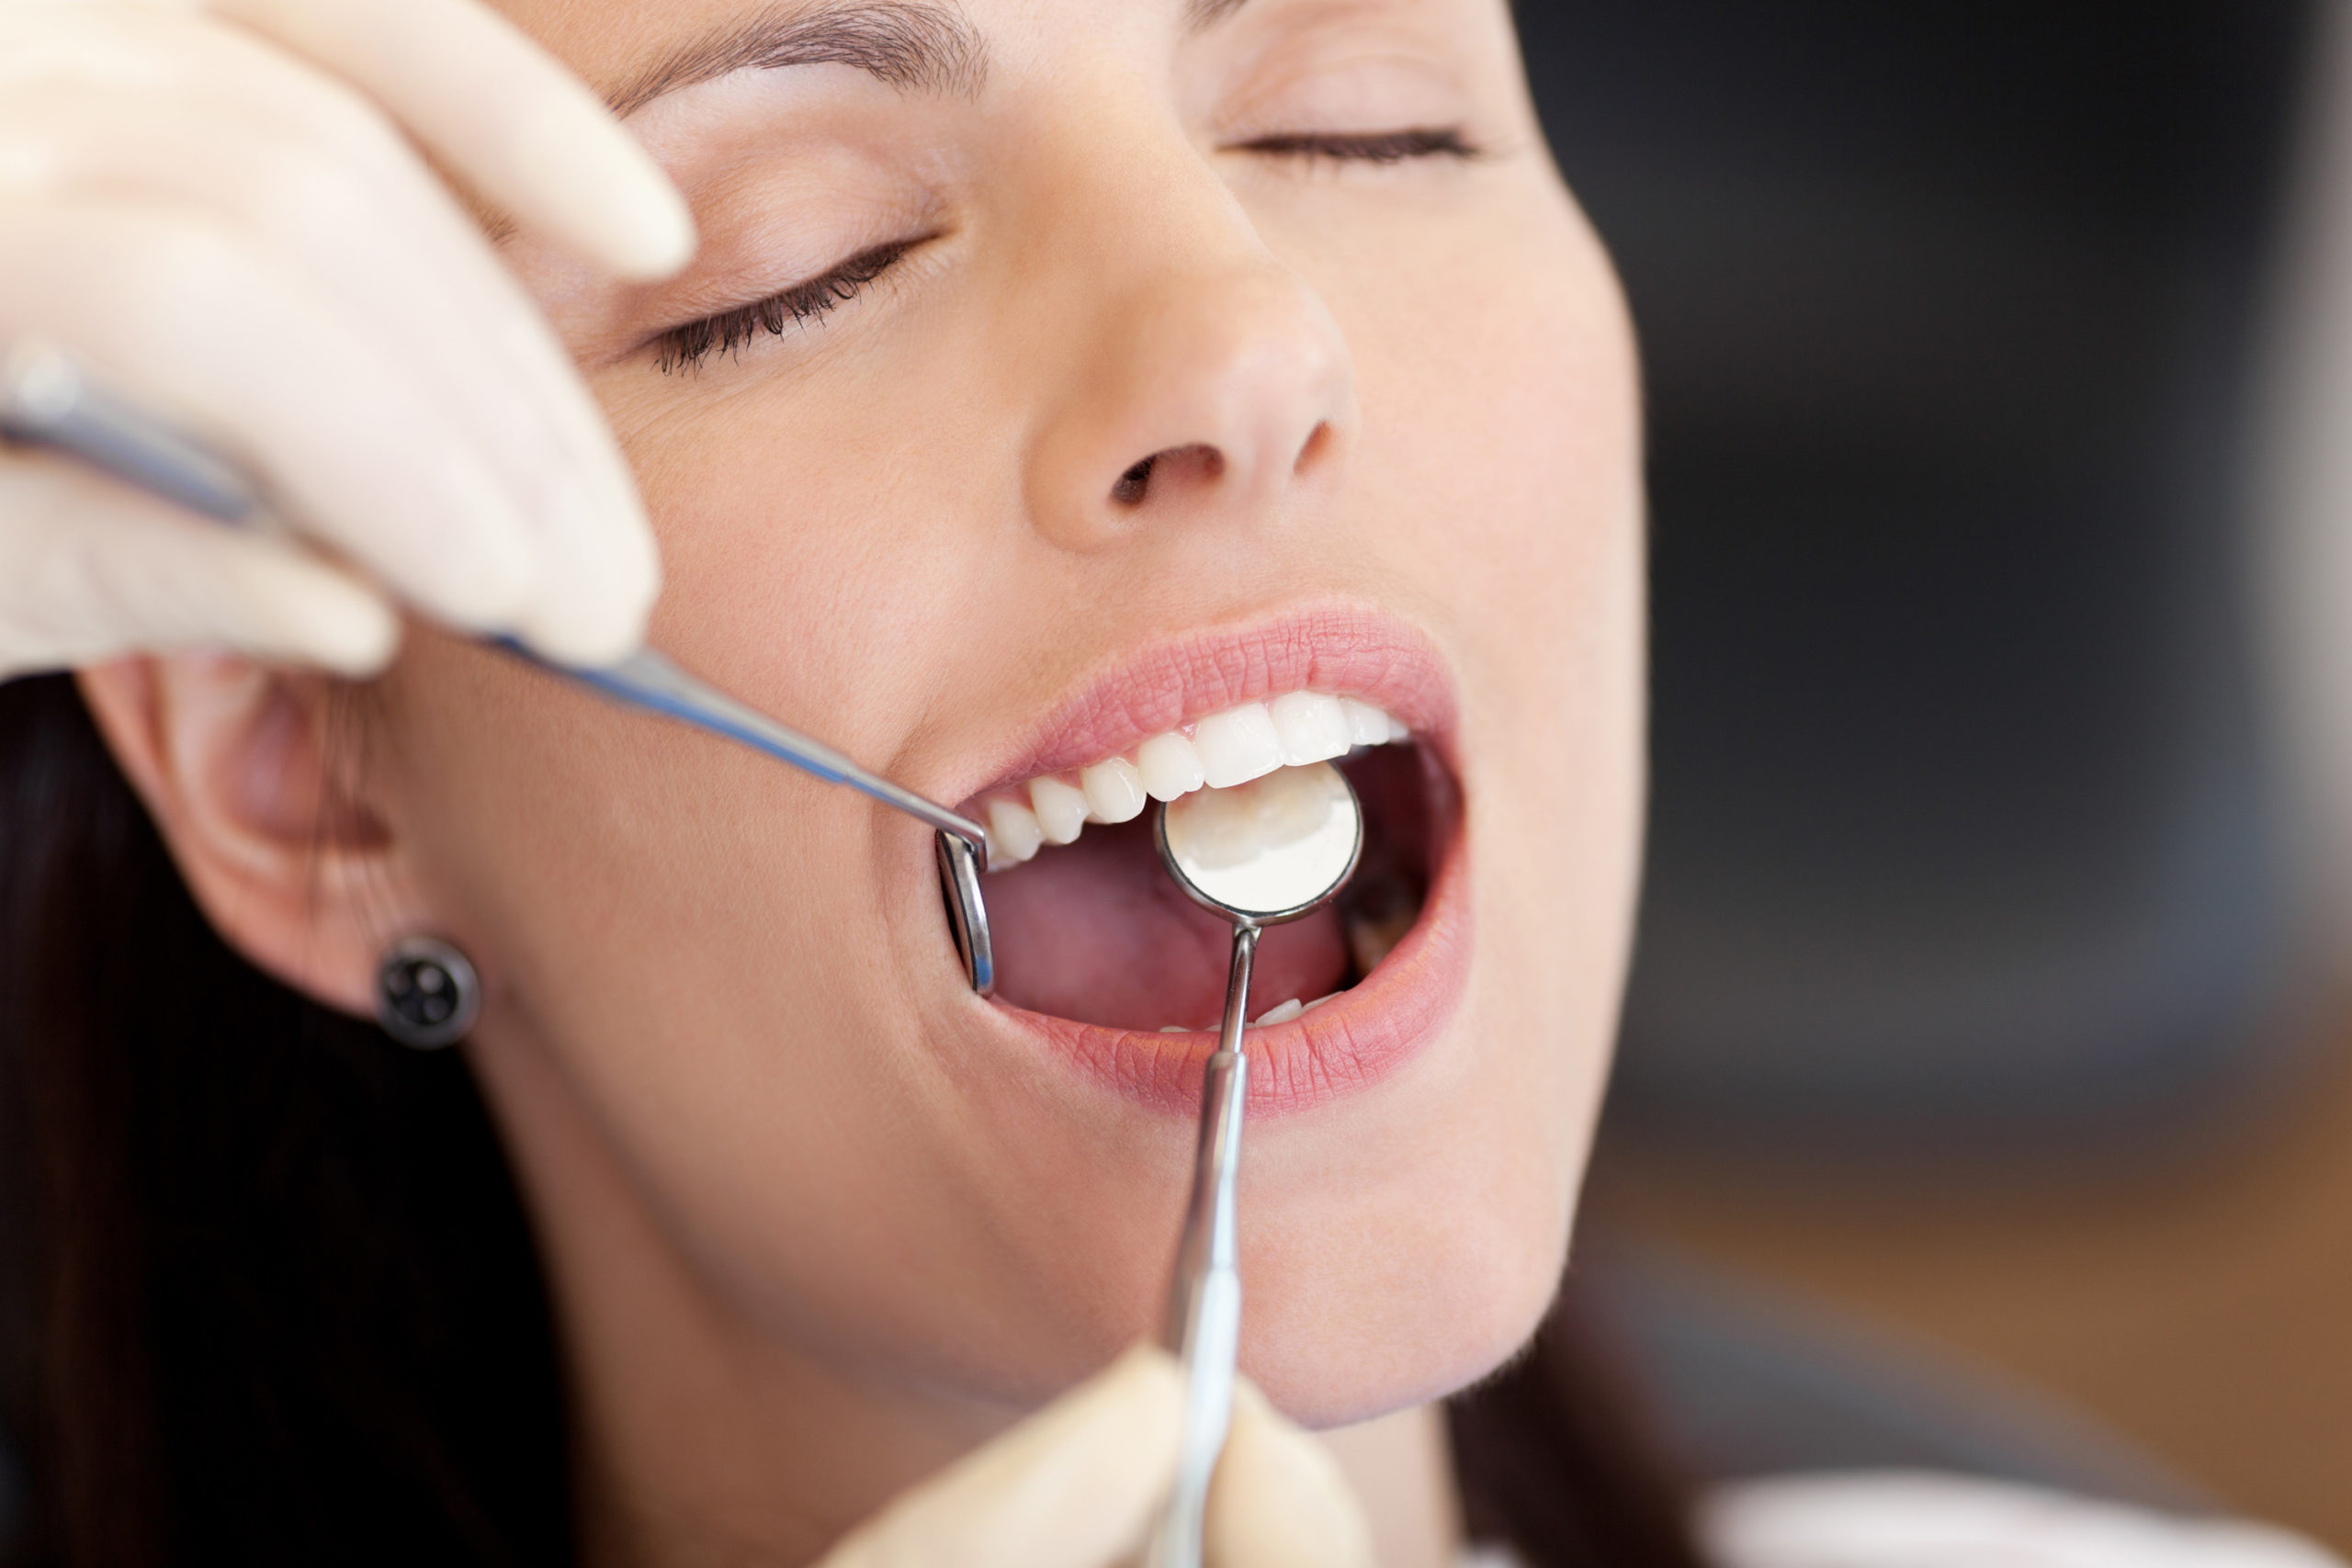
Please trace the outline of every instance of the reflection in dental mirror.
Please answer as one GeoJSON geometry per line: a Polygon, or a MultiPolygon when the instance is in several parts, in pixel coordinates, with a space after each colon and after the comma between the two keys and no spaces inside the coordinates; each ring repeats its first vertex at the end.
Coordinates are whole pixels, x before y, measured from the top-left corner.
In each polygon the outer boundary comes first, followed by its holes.
{"type": "Polygon", "coordinates": [[[1364,820],[1353,791],[1342,774],[1327,761],[1307,766],[1284,768],[1241,785],[1194,792],[1167,805],[1159,824],[1163,861],[1189,897],[1242,924],[1273,924],[1302,915],[1332,897],[1351,874],[1362,853],[1364,820]]]}

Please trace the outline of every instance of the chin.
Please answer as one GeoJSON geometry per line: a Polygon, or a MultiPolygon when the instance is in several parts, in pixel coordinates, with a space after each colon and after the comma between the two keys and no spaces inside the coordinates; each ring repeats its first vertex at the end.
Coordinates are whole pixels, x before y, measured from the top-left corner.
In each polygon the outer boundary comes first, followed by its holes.
{"type": "Polygon", "coordinates": [[[1245,1278],[1243,1369],[1290,1417],[1317,1430],[1351,1426],[1449,1396],[1493,1373],[1527,1345],[1555,1295],[1566,1249],[1568,1217],[1540,1194],[1531,1193],[1528,1207],[1464,1215],[1459,1210],[1414,1229],[1389,1221],[1361,1258],[1336,1258],[1309,1247],[1286,1258],[1274,1248],[1261,1248],[1245,1278]]]}

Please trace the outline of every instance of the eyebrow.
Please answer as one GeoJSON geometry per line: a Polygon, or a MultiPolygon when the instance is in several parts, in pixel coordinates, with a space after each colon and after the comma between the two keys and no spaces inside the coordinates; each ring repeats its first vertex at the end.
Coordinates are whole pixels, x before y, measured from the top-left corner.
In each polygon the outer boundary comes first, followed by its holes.
{"type": "MultiPolygon", "coordinates": [[[[607,97],[616,114],[624,117],[660,96],[745,70],[773,70],[808,64],[842,64],[857,68],[902,91],[976,95],[987,80],[988,62],[985,41],[956,9],[922,0],[831,0],[818,5],[794,4],[775,7],[741,25],[686,42],[607,97]]],[[[1195,5],[1229,8],[1244,0],[1195,0],[1195,5]]]]}
{"type": "Polygon", "coordinates": [[[1250,0],[1190,0],[1187,8],[1187,22],[1193,31],[1206,30],[1220,23],[1248,4],[1250,0]]]}

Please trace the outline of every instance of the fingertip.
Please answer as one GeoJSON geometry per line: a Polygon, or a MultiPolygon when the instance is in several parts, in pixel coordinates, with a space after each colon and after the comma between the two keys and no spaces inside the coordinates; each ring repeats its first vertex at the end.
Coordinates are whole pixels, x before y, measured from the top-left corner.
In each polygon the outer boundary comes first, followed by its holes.
{"type": "Polygon", "coordinates": [[[654,282],[674,276],[691,261],[698,246],[698,236],[690,208],[667,176],[647,158],[637,164],[643,174],[636,190],[616,200],[616,234],[605,256],[617,276],[626,281],[654,282]]]}
{"type": "Polygon", "coordinates": [[[534,532],[486,476],[461,468],[452,472],[448,491],[457,519],[447,536],[431,542],[416,541],[396,557],[370,550],[371,563],[412,593],[426,610],[465,630],[509,628],[526,616],[542,593],[547,576],[534,532]]]}
{"type": "Polygon", "coordinates": [[[536,650],[559,662],[585,668],[614,664],[641,648],[660,586],[660,564],[649,534],[639,526],[597,543],[603,556],[600,567],[561,573],[528,615],[521,617],[515,629],[536,650]]]}
{"type": "Polygon", "coordinates": [[[337,69],[390,108],[402,127],[464,175],[492,204],[627,278],[648,281],[668,276],[684,264],[695,247],[688,207],[643,146],[617,121],[603,99],[512,18],[476,0],[208,0],[210,5],[337,69]]]}
{"type": "Polygon", "coordinates": [[[332,567],[298,558],[256,556],[247,565],[247,578],[264,652],[290,654],[346,678],[362,679],[380,673],[397,650],[402,629],[398,613],[382,595],[332,567]]]}
{"type": "Polygon", "coordinates": [[[1179,1361],[1163,1348],[1147,1341],[1131,1348],[1101,1376],[1100,1382],[1134,1389],[1134,1398],[1156,1405],[1173,1423],[1181,1419],[1183,1393],[1183,1371],[1179,1361]]]}
{"type": "Polygon", "coordinates": [[[599,669],[616,664],[643,646],[643,621],[585,617],[571,609],[531,617],[512,628],[519,640],[549,661],[573,669],[599,669]]]}
{"type": "Polygon", "coordinates": [[[1251,1383],[1237,1381],[1231,1431],[1211,1493],[1208,1529],[1213,1561],[1279,1562],[1286,1568],[1372,1568],[1374,1554],[1370,1529],[1359,1501],[1332,1452],[1313,1436],[1280,1414],[1251,1383]]]}
{"type": "Polygon", "coordinates": [[[1182,1366],[1176,1358],[1161,1346],[1148,1340],[1134,1344],[1113,1363],[1111,1371],[1114,1375],[1125,1374],[1149,1379],[1163,1380],[1174,1384],[1182,1382],[1182,1366]]]}
{"type": "Polygon", "coordinates": [[[381,674],[398,650],[402,631],[399,618],[389,605],[369,596],[357,602],[322,607],[322,613],[310,617],[309,637],[304,644],[312,659],[334,674],[356,681],[381,674]]]}
{"type": "Polygon", "coordinates": [[[1090,1568],[1116,1560],[1139,1539],[1152,1512],[1166,1496],[1176,1465],[1182,1382],[1175,1362],[1163,1351],[1142,1345],[1124,1354],[1083,1383],[888,1506],[823,1560],[826,1568],[950,1561],[982,1568],[1090,1568]]]}
{"type": "Polygon", "coordinates": [[[696,250],[697,237],[689,205],[650,155],[598,105],[590,100],[578,103],[555,102],[526,119],[514,154],[542,208],[540,217],[594,261],[627,281],[650,282],[668,277],[685,265],[696,250]]]}

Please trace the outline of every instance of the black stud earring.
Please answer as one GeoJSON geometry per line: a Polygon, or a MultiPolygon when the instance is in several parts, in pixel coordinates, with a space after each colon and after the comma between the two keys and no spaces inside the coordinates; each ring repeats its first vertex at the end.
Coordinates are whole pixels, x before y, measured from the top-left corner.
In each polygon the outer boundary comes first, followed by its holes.
{"type": "Polygon", "coordinates": [[[481,1009],[481,985],[475,967],[457,947],[433,938],[412,937],[393,944],[380,959],[377,977],[379,1025],[401,1044],[421,1051],[438,1050],[461,1041],[475,1023],[481,1009]]]}

